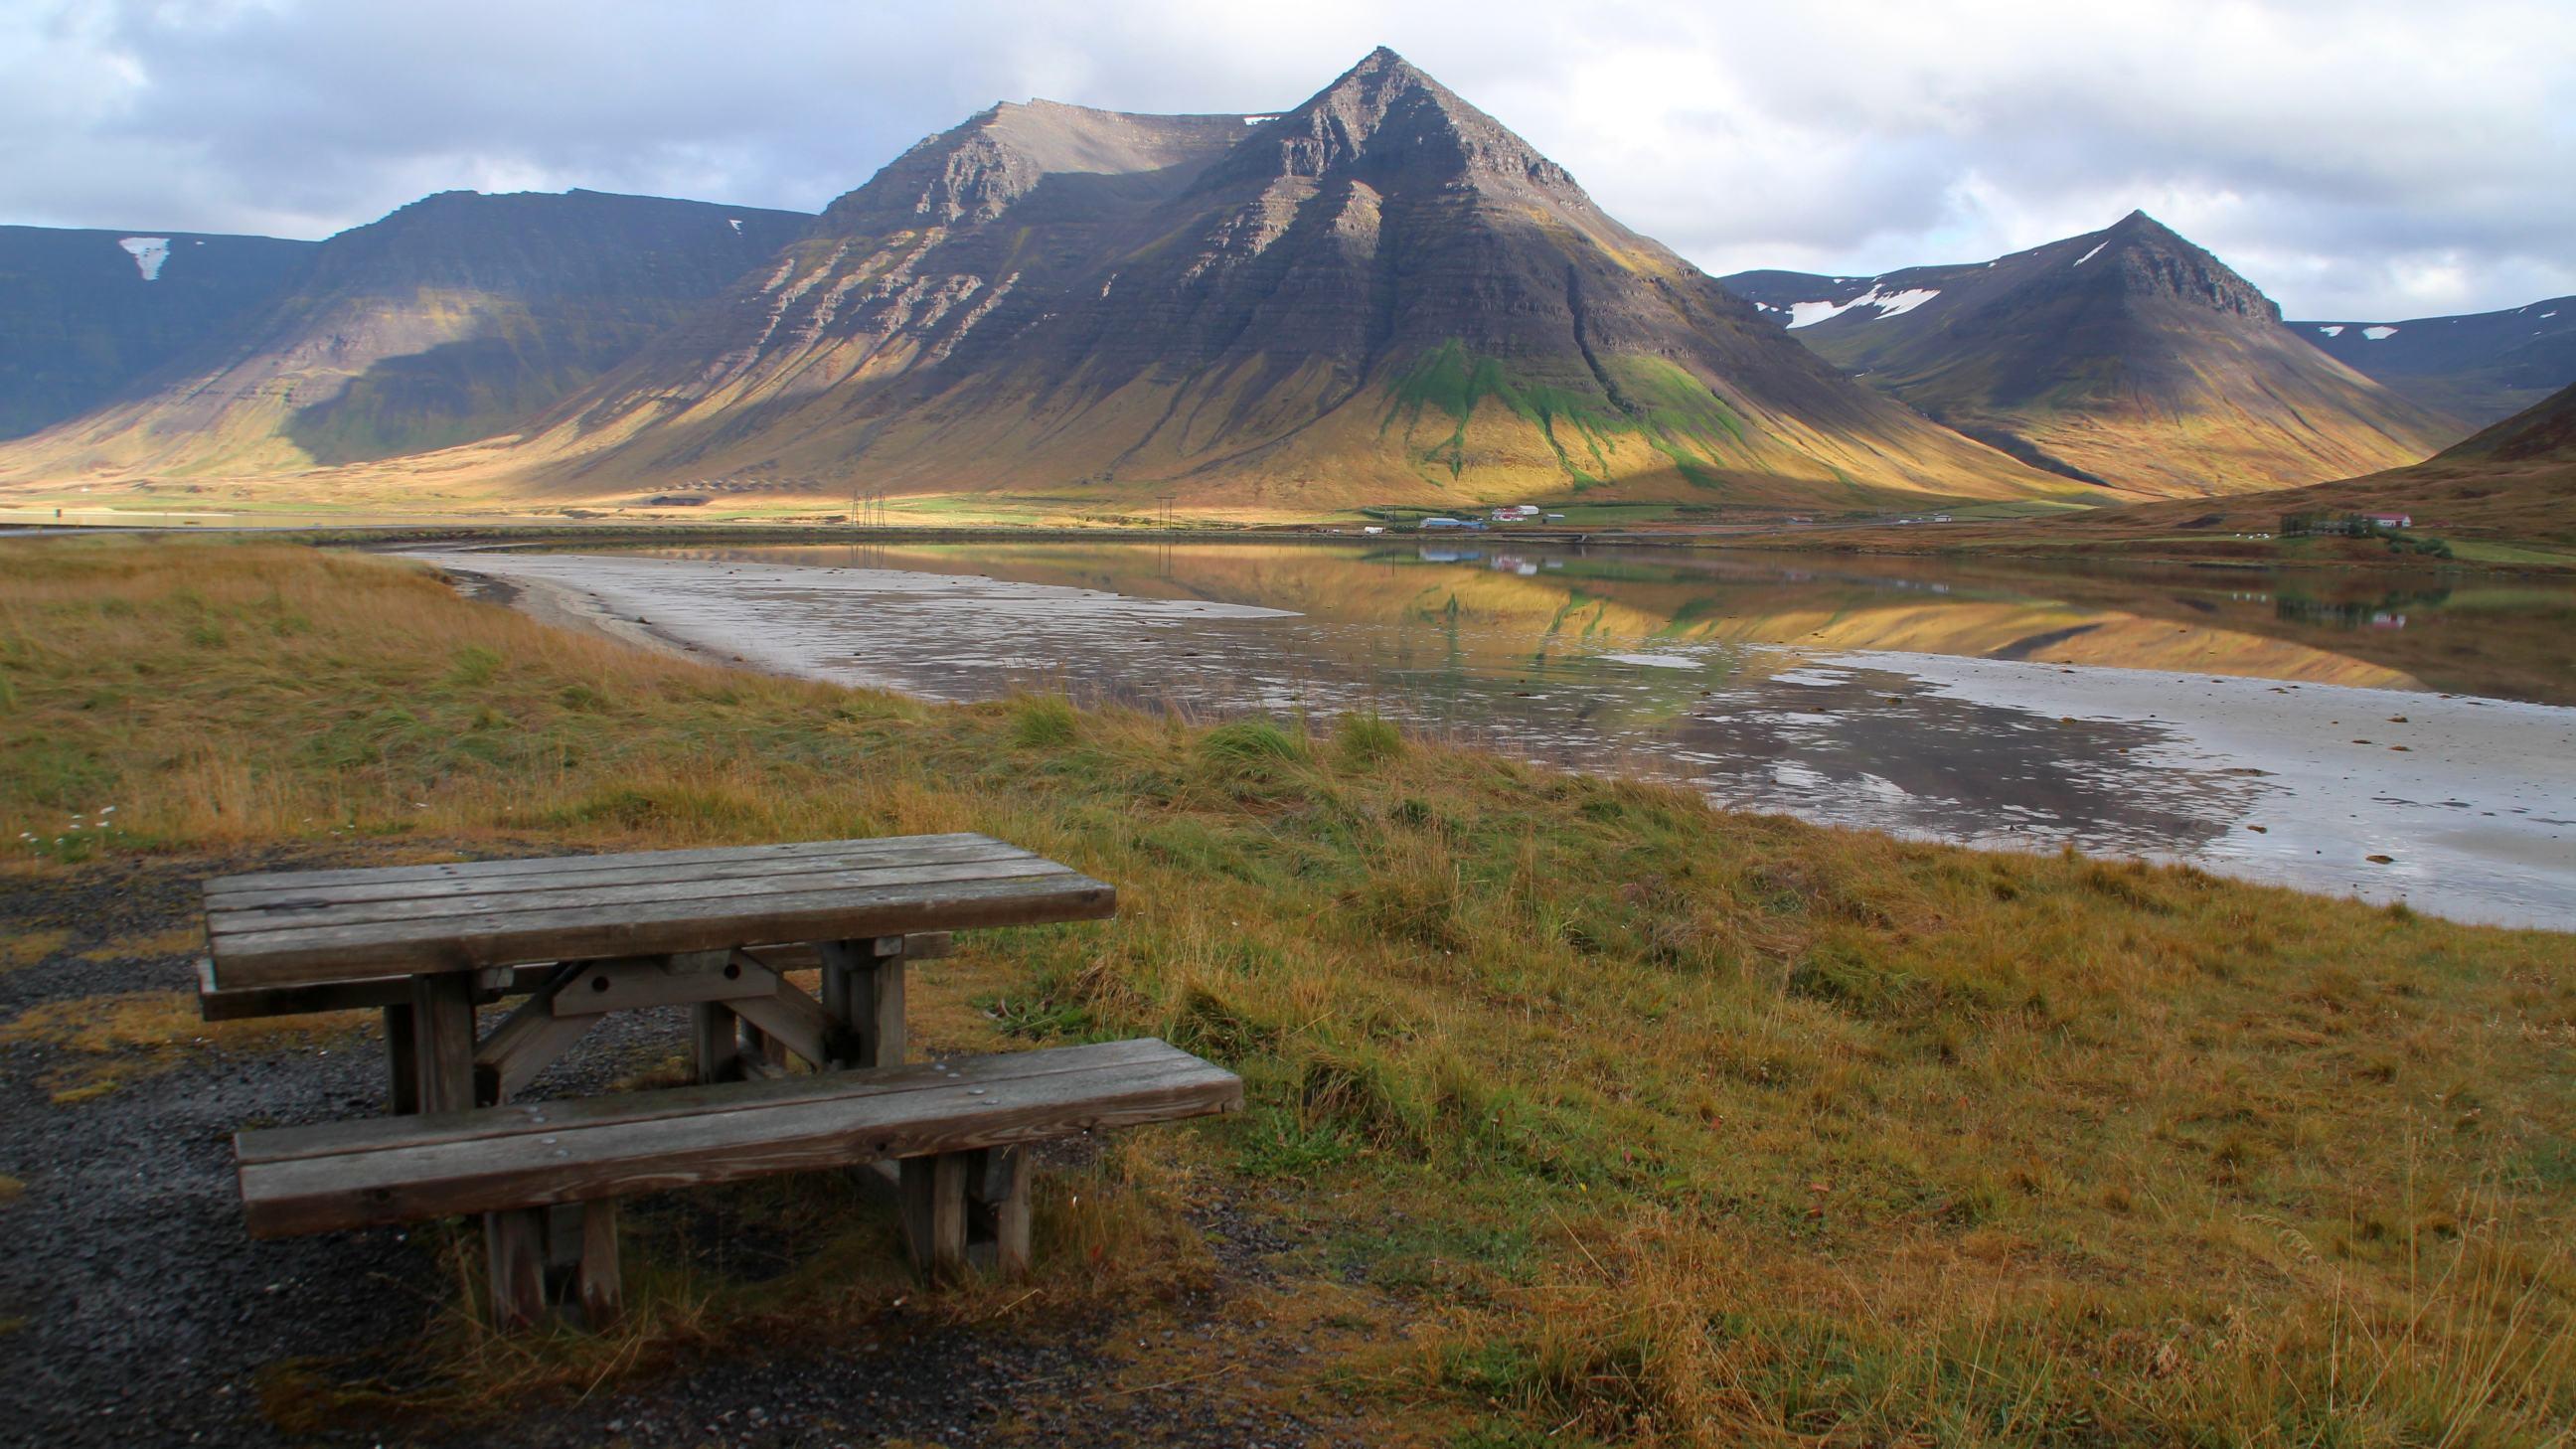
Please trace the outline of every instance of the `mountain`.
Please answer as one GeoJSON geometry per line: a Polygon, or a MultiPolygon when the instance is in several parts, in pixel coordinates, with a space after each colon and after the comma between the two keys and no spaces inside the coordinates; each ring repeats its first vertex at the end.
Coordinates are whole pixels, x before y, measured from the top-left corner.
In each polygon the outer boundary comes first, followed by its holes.
{"type": "MultiPolygon", "coordinates": [[[[813,224],[804,214],[574,190],[566,195],[439,193],[313,246],[288,287],[219,330],[223,334],[122,400],[0,449],[0,476],[51,478],[275,473],[401,454],[489,436],[517,425],[633,353],[813,224]]],[[[174,251],[167,274],[175,280],[183,256],[174,251]]]]}
{"type": "Polygon", "coordinates": [[[238,330],[246,319],[289,287],[315,248],[314,243],[258,237],[161,231],[79,230],[0,225],[0,438],[20,436],[102,406],[148,373],[238,330]]]}
{"type": "Polygon", "coordinates": [[[2547,399],[2552,392],[2576,380],[2576,297],[2556,297],[2505,311],[2376,323],[2357,321],[2299,321],[2286,325],[2330,356],[2427,406],[2453,414],[2479,427],[2496,422],[2547,399]]]}
{"type": "Polygon", "coordinates": [[[2328,357],[2281,324],[2277,306],[2218,259],[2139,211],[2109,228],[1982,263],[1920,267],[1864,279],[1761,271],[1731,275],[1726,284],[1821,355],[1951,427],[2051,471],[2155,495],[2204,495],[2283,487],[2417,461],[2466,430],[2459,424],[2328,357]]]}
{"type": "Polygon", "coordinates": [[[565,405],[531,437],[474,451],[472,467],[559,496],[699,480],[841,497],[859,482],[888,491],[1003,490],[1135,501],[1166,495],[1242,508],[1559,496],[1599,486],[1633,497],[1867,501],[1885,496],[2087,494],[2093,491],[2024,467],[1843,379],[1681,258],[1602,214],[1565,170],[1390,51],[1380,49],[1302,105],[1274,115],[1139,116],[1043,102],[998,105],[917,145],[829,207],[815,230],[707,311],[565,405]]]}

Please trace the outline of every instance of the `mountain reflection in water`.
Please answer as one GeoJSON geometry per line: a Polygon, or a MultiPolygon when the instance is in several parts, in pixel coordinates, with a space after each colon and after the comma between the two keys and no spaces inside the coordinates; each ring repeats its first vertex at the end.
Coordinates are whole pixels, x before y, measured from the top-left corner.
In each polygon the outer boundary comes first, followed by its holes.
{"type": "Polygon", "coordinates": [[[2576,685],[2576,589],[2376,578],[2362,590],[2241,570],[2049,573],[1904,560],[1810,559],[1688,551],[1567,552],[1483,538],[1365,545],[1057,542],[785,547],[444,556],[453,566],[584,591],[681,639],[779,670],[963,701],[1034,689],[1202,715],[1375,709],[1426,732],[1557,765],[1686,781],[1721,803],[1952,840],[2155,855],[2474,917],[2576,925],[2576,710],[2556,708],[2576,685]]]}

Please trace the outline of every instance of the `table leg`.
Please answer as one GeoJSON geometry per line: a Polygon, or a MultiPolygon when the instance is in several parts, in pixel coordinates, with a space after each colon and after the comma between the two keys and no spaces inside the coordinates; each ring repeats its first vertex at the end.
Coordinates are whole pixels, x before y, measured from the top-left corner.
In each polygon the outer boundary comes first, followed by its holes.
{"type": "Polygon", "coordinates": [[[712,1083],[739,1079],[741,1075],[738,1017],[730,1008],[719,1003],[702,1002],[692,1005],[693,1036],[699,1083],[712,1083]]]}
{"type": "Polygon", "coordinates": [[[475,983],[471,973],[451,972],[412,978],[412,1006],[417,1084],[416,1105],[420,1112],[466,1111],[475,1106],[473,1059],[475,1048],[475,983]]]}
{"type": "Polygon", "coordinates": [[[380,1008],[388,1064],[390,1111],[397,1116],[418,1112],[418,1081],[414,1010],[409,1003],[395,1003],[380,1008]]]}
{"type": "Polygon", "coordinates": [[[899,936],[815,944],[823,963],[823,1003],[827,1012],[846,1027],[855,1047],[849,1065],[864,1068],[901,1065],[906,1055],[904,937],[899,936]]]}

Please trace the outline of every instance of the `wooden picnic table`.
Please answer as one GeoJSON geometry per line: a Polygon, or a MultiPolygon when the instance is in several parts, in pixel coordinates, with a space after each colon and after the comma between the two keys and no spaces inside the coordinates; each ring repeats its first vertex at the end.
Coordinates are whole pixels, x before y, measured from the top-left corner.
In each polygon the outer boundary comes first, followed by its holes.
{"type": "Polygon", "coordinates": [[[557,1303],[578,1303],[594,1327],[618,1312],[615,1205],[623,1193],[834,1165],[895,1167],[907,1238],[925,1271],[950,1272],[975,1254],[1015,1272],[1028,1256],[1027,1146],[1049,1138],[1240,1108],[1242,1083],[1232,1074],[1151,1038],[904,1067],[904,962],[941,951],[951,930],[1108,918],[1117,906],[1112,886],[984,835],[961,834],[232,876],[204,887],[209,956],[200,966],[200,1008],[209,1020],[369,1007],[383,1011],[394,1117],[239,1133],[235,1147],[249,1227],[260,1237],[330,1230],[466,1210],[483,1215],[494,1316],[506,1325],[533,1322],[557,1303]],[[502,1106],[614,1011],[688,1006],[700,1086],[502,1106]],[[515,995],[520,1004],[478,1038],[476,1008],[515,995]],[[807,968],[820,973],[820,1000],[788,978],[807,968]],[[802,1057],[818,1075],[789,1076],[787,1057],[802,1057]]]}
{"type": "Polygon", "coordinates": [[[242,875],[210,880],[204,891],[209,950],[200,992],[210,1018],[375,1005],[384,1012],[395,1111],[447,1111],[502,1102],[610,1011],[675,1005],[692,1008],[701,1081],[762,1074],[791,1053],[818,1067],[899,1065],[902,1055],[902,967],[908,944],[936,931],[1104,918],[1116,911],[1113,887],[980,833],[964,833],[608,855],[242,875]],[[528,999],[479,1041],[475,1005],[518,991],[528,999]],[[821,970],[821,1001],[785,978],[796,968],[821,970]]]}

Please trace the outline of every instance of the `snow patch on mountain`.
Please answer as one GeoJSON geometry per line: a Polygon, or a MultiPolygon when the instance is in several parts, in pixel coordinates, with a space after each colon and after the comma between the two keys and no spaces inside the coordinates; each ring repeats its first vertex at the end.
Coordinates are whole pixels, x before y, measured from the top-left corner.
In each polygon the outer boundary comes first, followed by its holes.
{"type": "Polygon", "coordinates": [[[1866,305],[1879,308],[1878,321],[1913,310],[1938,296],[1938,289],[1916,288],[1883,295],[1874,285],[1871,290],[1845,303],[1822,300],[1791,303],[1787,309],[1792,316],[1786,327],[1792,330],[1826,321],[1845,312],[1866,305]]]}
{"type": "Polygon", "coordinates": [[[2365,327],[2362,334],[2366,339],[2376,341],[2385,339],[2396,334],[2400,330],[2395,326],[2382,325],[2365,327]]]}
{"type": "Polygon", "coordinates": [[[2080,266],[2091,259],[2107,246],[2107,240],[2097,244],[2077,259],[2072,265],[2080,266]]]}
{"type": "Polygon", "coordinates": [[[2317,330],[2323,335],[2330,337],[2339,337],[2346,328],[2340,324],[2319,326],[2317,330]]]}
{"type": "Polygon", "coordinates": [[[170,251],[169,238],[136,236],[121,239],[118,245],[134,259],[142,280],[151,282],[157,279],[170,251]]]}

